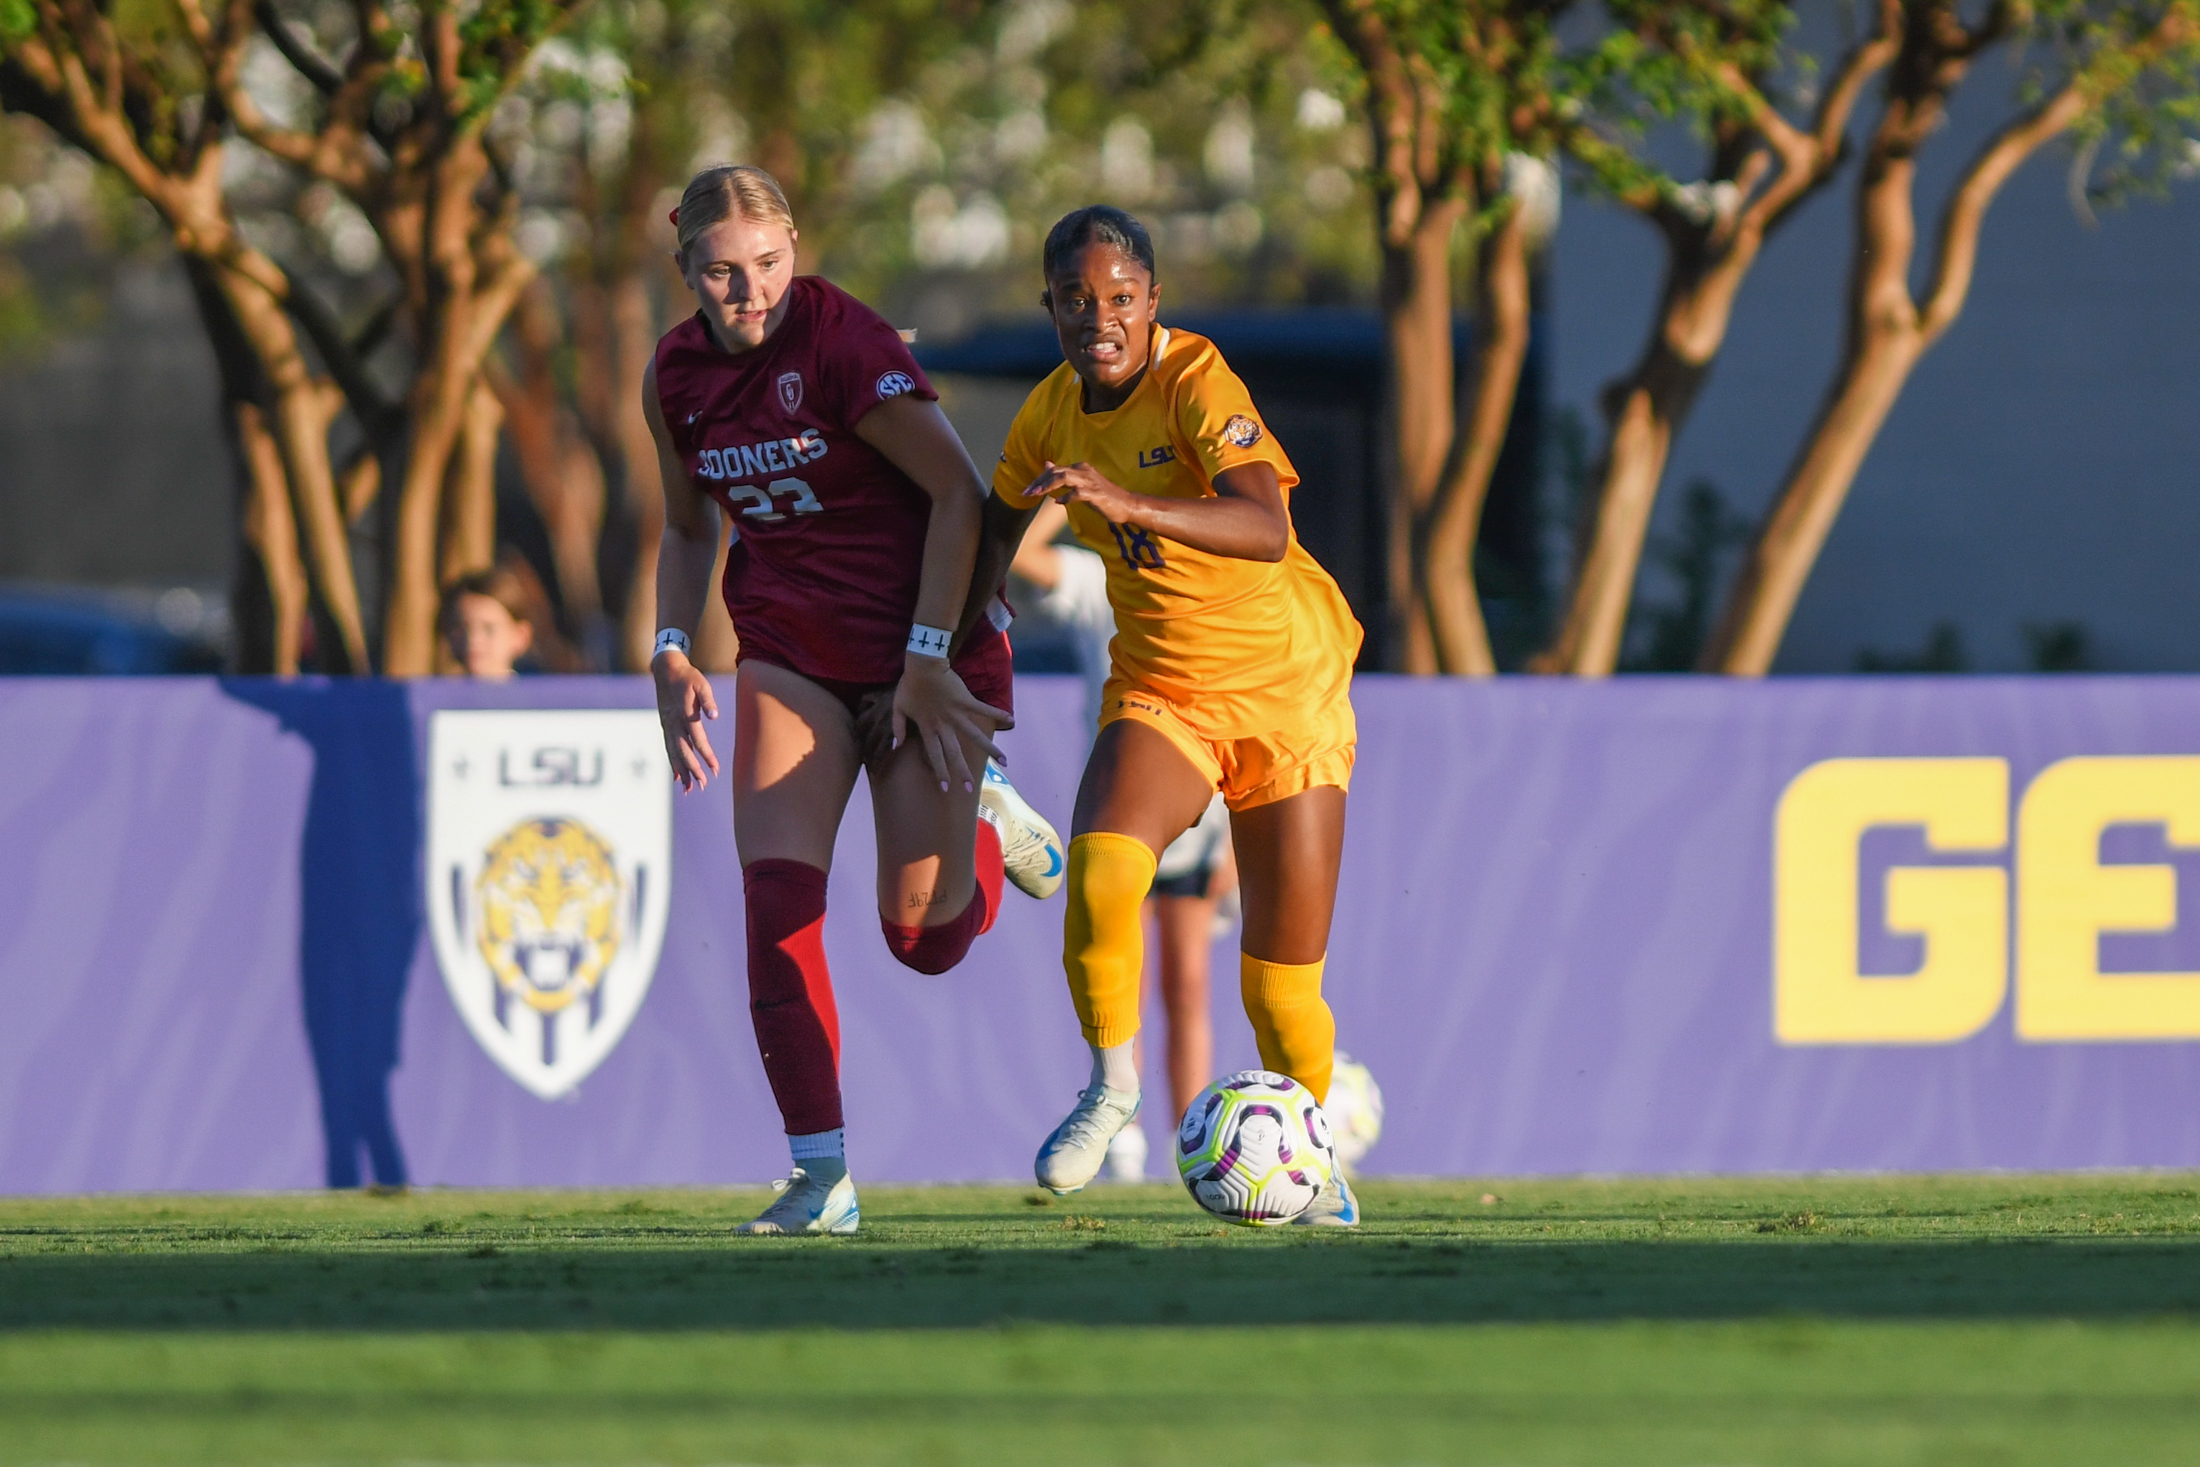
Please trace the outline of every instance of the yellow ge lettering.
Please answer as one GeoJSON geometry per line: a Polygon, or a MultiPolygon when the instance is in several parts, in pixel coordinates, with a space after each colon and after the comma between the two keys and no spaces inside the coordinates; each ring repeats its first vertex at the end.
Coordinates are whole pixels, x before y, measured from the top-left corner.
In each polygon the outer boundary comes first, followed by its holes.
{"type": "MultiPolygon", "coordinates": [[[[1858,848],[1865,831],[1882,826],[1920,826],[1935,852],[1995,852],[2009,841],[2007,762],[1996,758],[1833,759],[1803,770],[1782,795],[1775,821],[1773,1029],[1785,1044],[1948,1043],[1976,1034],[1995,1017],[2010,983],[2008,876],[2000,866],[1896,867],[1885,873],[1888,928],[1924,939],[1926,958],[1917,973],[1894,978],[1858,972],[1858,848]]],[[[2114,825],[2162,825],[2172,846],[2200,847],[2200,756],[2066,758],[2038,774],[2024,794],[2016,819],[2015,1034],[2030,1042],[2200,1039],[2200,972],[2107,973],[2099,965],[2102,933],[2166,933],[2178,925],[2177,873],[2170,865],[2102,864],[2101,835],[2114,825]]]]}
{"type": "Polygon", "coordinates": [[[2001,758],[1959,759],[1838,759],[1811,766],[1789,785],[1778,806],[1775,840],[1775,1034],[1782,1043],[1940,1043],[1961,1039],[1984,1027],[2001,1006],[2007,982],[2007,874],[1997,866],[1891,868],[1886,874],[1886,910],[1890,929],[1925,939],[1925,961],[1918,973],[1900,977],[1864,976],[1858,970],[1858,847],[1864,833],[1875,826],[1920,825],[1935,852],[1999,851],[2007,842],[2009,767],[2001,758]]]}

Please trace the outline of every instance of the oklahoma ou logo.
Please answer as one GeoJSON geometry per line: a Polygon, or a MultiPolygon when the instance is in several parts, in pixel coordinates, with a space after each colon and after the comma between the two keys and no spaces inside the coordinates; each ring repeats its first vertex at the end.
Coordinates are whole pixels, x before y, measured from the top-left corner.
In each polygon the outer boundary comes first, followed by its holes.
{"type": "Polygon", "coordinates": [[[882,399],[903,395],[913,392],[916,386],[914,379],[907,374],[897,370],[887,372],[879,378],[876,385],[877,395],[882,399]]]}

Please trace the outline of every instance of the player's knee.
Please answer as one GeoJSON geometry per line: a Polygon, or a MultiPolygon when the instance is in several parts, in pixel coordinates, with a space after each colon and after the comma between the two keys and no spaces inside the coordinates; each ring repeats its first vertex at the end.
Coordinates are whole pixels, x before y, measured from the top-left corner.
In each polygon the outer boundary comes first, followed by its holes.
{"type": "Polygon", "coordinates": [[[963,912],[950,922],[930,927],[911,927],[900,925],[881,914],[881,928],[890,952],[903,966],[927,975],[943,974],[959,964],[987,923],[988,907],[983,892],[974,892],[963,912]]]}

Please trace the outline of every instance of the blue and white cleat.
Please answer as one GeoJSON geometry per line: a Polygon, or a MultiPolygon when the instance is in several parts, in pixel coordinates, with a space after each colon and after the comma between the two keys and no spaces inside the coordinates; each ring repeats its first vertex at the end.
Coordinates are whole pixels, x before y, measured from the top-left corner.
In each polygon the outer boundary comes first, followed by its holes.
{"type": "Polygon", "coordinates": [[[1096,1083],[1080,1092],[1078,1104],[1042,1145],[1035,1162],[1035,1177],[1040,1186],[1059,1196],[1079,1191],[1099,1174],[1107,1158],[1109,1147],[1116,1135],[1135,1120],[1142,1102],[1138,1093],[1125,1094],[1096,1083]]]}
{"type": "Polygon", "coordinates": [[[1356,1227],[1360,1220],[1360,1211],[1348,1180],[1340,1168],[1304,1211],[1290,1221],[1293,1226],[1356,1227]]]}
{"type": "Polygon", "coordinates": [[[1001,839],[1006,876],[1019,890],[1036,899],[1048,898],[1061,887],[1066,873],[1066,851],[1056,829],[1021,797],[995,762],[987,760],[979,795],[981,817],[993,824],[1001,839]]]}
{"type": "Polygon", "coordinates": [[[796,1165],[787,1178],[772,1185],[781,1194],[761,1215],[735,1229],[736,1236],[853,1235],[859,1230],[860,1210],[855,1186],[846,1172],[829,1182],[796,1165]]]}

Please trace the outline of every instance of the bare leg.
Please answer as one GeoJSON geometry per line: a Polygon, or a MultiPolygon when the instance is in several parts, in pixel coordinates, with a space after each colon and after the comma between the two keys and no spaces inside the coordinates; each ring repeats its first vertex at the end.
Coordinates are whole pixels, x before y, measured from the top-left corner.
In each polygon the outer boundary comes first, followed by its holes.
{"type": "Polygon", "coordinates": [[[1213,1078],[1213,1039],[1210,1000],[1211,956],[1215,897],[1166,896],[1155,899],[1160,954],[1160,984],[1167,1025],[1166,1049],[1173,1118],[1180,1122],[1193,1097],[1213,1078]]]}
{"type": "Polygon", "coordinates": [[[1269,962],[1296,965],[1320,961],[1327,951],[1345,828],[1346,794],[1342,789],[1325,785],[1254,809],[1232,813],[1232,831],[1240,875],[1244,911],[1243,952],[1269,962]]]}
{"type": "MultiPolygon", "coordinates": [[[[803,1175],[830,1189],[846,1179],[838,1136],[844,1120],[839,1087],[837,1011],[820,934],[826,909],[826,882],[835,836],[858,766],[852,717],[837,699],[798,674],[752,660],[736,677],[734,746],[730,765],[735,830],[742,866],[750,1011],[763,1064],[803,1175]]],[[[768,1213],[743,1231],[776,1231],[779,1226],[768,1213]]]]}
{"type": "Polygon", "coordinates": [[[838,828],[860,764],[852,716],[836,698],[797,673],[753,660],[741,667],[734,686],[735,739],[730,768],[737,850],[743,866],[767,858],[794,860],[828,871],[838,828]]]}
{"type": "Polygon", "coordinates": [[[1214,791],[1203,775],[1174,743],[1149,725],[1126,719],[1102,728],[1091,753],[1077,797],[1073,819],[1073,836],[1099,831],[1128,835],[1146,844],[1156,855],[1201,817],[1214,791]]]}
{"type": "MultiPolygon", "coordinates": [[[[877,896],[882,919],[906,927],[934,927],[954,920],[965,911],[977,886],[973,856],[979,795],[956,786],[943,793],[914,739],[882,757],[869,771],[878,857],[877,896]]],[[[981,770],[987,755],[982,747],[966,743],[963,751],[970,770],[981,770]]]]}

